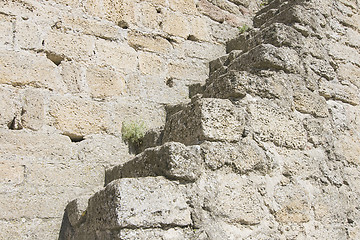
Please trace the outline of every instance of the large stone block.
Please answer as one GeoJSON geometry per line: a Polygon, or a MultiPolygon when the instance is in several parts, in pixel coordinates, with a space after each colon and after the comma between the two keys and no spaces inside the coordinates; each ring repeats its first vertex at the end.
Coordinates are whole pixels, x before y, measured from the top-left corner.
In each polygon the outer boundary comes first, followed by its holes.
{"type": "Polygon", "coordinates": [[[88,60],[93,54],[94,47],[95,43],[94,38],[90,36],[82,36],[64,33],[57,31],[51,30],[45,37],[44,42],[44,46],[45,50],[51,53],[61,57],[67,57],[67,58],[79,61],[80,60],[88,60]]]}
{"type": "Polygon", "coordinates": [[[15,45],[18,47],[25,49],[33,49],[35,50],[42,49],[42,35],[40,30],[38,24],[29,20],[25,20],[27,21],[17,21],[15,29],[16,29],[15,34],[15,45]]]}
{"type": "Polygon", "coordinates": [[[87,222],[96,230],[105,230],[134,227],[139,228],[151,228],[169,226],[173,227],[180,226],[188,226],[192,223],[189,206],[186,203],[186,199],[176,184],[161,177],[147,177],[145,178],[125,178],[114,181],[108,185],[105,189],[98,192],[89,199],[89,205],[87,211],[87,222]]]}
{"type": "Polygon", "coordinates": [[[360,150],[360,137],[355,133],[351,133],[353,134],[346,134],[341,135],[335,140],[334,144],[335,150],[335,155],[336,153],[338,159],[345,160],[350,163],[358,165],[360,165],[360,158],[359,154],[360,150]]]}
{"type": "Polygon", "coordinates": [[[206,67],[206,63],[200,60],[191,59],[193,60],[188,59],[187,61],[181,60],[173,60],[168,63],[168,73],[169,77],[177,79],[181,79],[190,81],[195,82],[202,82],[206,79],[208,75],[208,71],[206,67]]]}
{"type": "Polygon", "coordinates": [[[317,117],[327,117],[329,114],[325,98],[321,97],[318,93],[312,92],[310,90],[303,88],[297,88],[294,92],[294,105],[295,107],[299,112],[312,114],[313,115],[317,117]]]}
{"type": "Polygon", "coordinates": [[[9,17],[4,15],[0,15],[0,32],[2,32],[1,36],[0,37],[0,48],[8,48],[12,46],[13,44],[13,26],[12,19],[9,17]]]}
{"type": "Polygon", "coordinates": [[[360,88],[360,68],[352,64],[348,63],[346,64],[340,64],[337,72],[338,74],[339,79],[344,81],[348,81],[350,82],[359,88],[360,88]]]}
{"type": "Polygon", "coordinates": [[[234,106],[229,100],[223,99],[199,99],[201,100],[196,100],[192,103],[185,106],[177,112],[170,114],[167,118],[163,140],[163,142],[176,141],[189,145],[198,143],[206,140],[213,141],[239,141],[241,138],[244,130],[245,122],[245,113],[240,109],[234,106]]]}
{"type": "Polygon", "coordinates": [[[196,2],[195,0],[185,0],[180,2],[180,1],[175,0],[171,0],[169,1],[170,7],[171,9],[176,12],[180,12],[188,14],[195,14],[197,13],[196,2]]]}
{"type": "Polygon", "coordinates": [[[0,84],[10,84],[14,86],[20,86],[29,85],[35,87],[44,88],[53,90],[58,91],[63,91],[64,86],[61,79],[59,72],[54,63],[53,63],[43,55],[37,55],[26,52],[0,51],[0,84]]]}
{"type": "Polygon", "coordinates": [[[189,23],[185,16],[177,13],[175,13],[168,11],[164,19],[162,26],[164,31],[169,34],[175,36],[185,38],[187,38],[190,33],[190,28],[189,23]]]}
{"type": "Polygon", "coordinates": [[[303,125],[301,121],[296,118],[291,112],[287,112],[283,110],[279,106],[275,106],[269,102],[262,102],[264,103],[251,104],[248,106],[249,118],[249,127],[253,132],[256,138],[263,141],[271,141],[279,146],[293,148],[304,148],[307,142],[307,135],[303,125]]]}
{"type": "Polygon", "coordinates": [[[139,56],[139,68],[142,74],[149,76],[150,75],[155,76],[164,75],[165,71],[165,63],[163,59],[157,55],[156,54],[146,53],[140,53],[139,56]]]}
{"type": "Polygon", "coordinates": [[[61,75],[63,79],[64,84],[66,85],[67,91],[67,92],[72,93],[78,93],[82,91],[84,91],[84,81],[83,77],[85,74],[85,67],[81,65],[83,64],[76,63],[72,61],[62,61],[61,64],[61,75]]]}
{"type": "Polygon", "coordinates": [[[86,135],[98,133],[104,133],[108,129],[109,125],[109,116],[107,112],[102,105],[94,101],[78,98],[71,98],[63,96],[56,96],[51,99],[49,113],[52,118],[52,123],[56,128],[60,130],[66,135],[75,140],[81,138],[86,135]]]}
{"type": "Polygon", "coordinates": [[[319,93],[327,99],[331,99],[340,100],[340,101],[354,105],[358,105],[360,102],[359,90],[354,86],[349,86],[337,83],[338,82],[331,81],[327,81],[322,79],[319,84],[319,93]]]}
{"type": "Polygon", "coordinates": [[[18,185],[22,183],[24,181],[25,177],[25,166],[17,162],[6,161],[0,160],[0,173],[1,185],[18,185]]]}
{"type": "Polygon", "coordinates": [[[86,80],[89,87],[91,96],[95,98],[103,98],[123,95],[126,91],[125,86],[125,81],[123,76],[119,73],[107,68],[95,66],[90,66],[86,72],[86,80]]]}
{"type": "Polygon", "coordinates": [[[4,86],[0,86],[0,125],[2,128],[6,128],[11,127],[12,123],[15,117],[16,119],[21,113],[21,100],[18,95],[19,95],[17,91],[16,90],[9,87],[4,86]]]}
{"type": "Polygon", "coordinates": [[[191,25],[190,35],[192,35],[193,36],[195,40],[202,41],[209,41],[211,40],[210,31],[210,27],[205,17],[194,17],[194,18],[190,20],[190,27],[191,25]]]}
{"type": "Polygon", "coordinates": [[[33,130],[39,130],[44,125],[45,121],[44,95],[44,94],[45,93],[40,90],[36,89],[29,89],[24,92],[23,101],[24,101],[22,109],[21,124],[22,122],[23,127],[32,129],[33,130]]]}
{"type": "Polygon", "coordinates": [[[123,70],[131,72],[135,71],[137,69],[138,61],[138,56],[136,51],[132,48],[124,44],[104,40],[100,39],[100,40],[96,41],[96,50],[95,56],[96,62],[100,65],[105,65],[110,66],[118,70],[123,70]]]}
{"type": "Polygon", "coordinates": [[[15,154],[18,156],[29,156],[52,159],[56,159],[66,157],[71,157],[73,153],[70,139],[68,137],[60,135],[40,133],[29,131],[22,130],[20,131],[16,131],[0,130],[0,138],[1,154],[15,154]]]}
{"type": "Polygon", "coordinates": [[[252,140],[250,138],[246,138],[238,143],[232,143],[234,144],[219,142],[210,142],[206,141],[200,145],[201,151],[204,158],[205,163],[207,167],[213,170],[220,169],[227,166],[232,166],[233,172],[243,174],[247,174],[251,172],[258,172],[262,174],[266,174],[272,169],[274,164],[271,161],[265,154],[263,150],[252,140]]]}
{"type": "Polygon", "coordinates": [[[152,4],[147,2],[143,2],[139,7],[139,9],[136,13],[136,18],[137,18],[139,22],[138,24],[140,24],[147,28],[151,29],[152,31],[161,29],[161,27],[163,16],[161,8],[157,7],[152,4]]]}
{"type": "Polygon", "coordinates": [[[121,178],[134,178],[152,176],[165,176],[166,178],[193,182],[199,177],[200,173],[201,163],[200,156],[195,152],[182,144],[172,142],[164,144],[160,147],[146,149],[142,154],[138,155],[132,160],[122,165],[120,165],[106,171],[105,185],[112,181],[121,178]]]}
{"type": "Polygon", "coordinates": [[[142,50],[154,52],[159,53],[167,54],[172,50],[172,46],[170,42],[164,38],[160,36],[152,35],[148,35],[133,31],[128,33],[128,42],[130,46],[137,50],[142,50]]]}

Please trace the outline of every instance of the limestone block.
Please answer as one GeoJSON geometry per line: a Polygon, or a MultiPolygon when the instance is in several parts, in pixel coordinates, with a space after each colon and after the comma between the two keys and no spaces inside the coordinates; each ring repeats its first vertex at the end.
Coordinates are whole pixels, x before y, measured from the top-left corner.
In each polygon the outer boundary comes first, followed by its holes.
{"type": "Polygon", "coordinates": [[[121,165],[115,167],[106,171],[105,185],[114,180],[121,178],[135,178],[151,176],[164,176],[169,179],[173,179],[193,182],[199,177],[200,173],[201,163],[200,156],[193,152],[187,147],[180,143],[171,142],[165,144],[160,147],[151,148],[147,149],[130,161],[121,165]]]}
{"type": "Polygon", "coordinates": [[[62,5],[70,6],[74,8],[80,7],[81,5],[80,6],[80,1],[78,0],[53,0],[57,3],[64,4],[62,5]]]}
{"type": "Polygon", "coordinates": [[[225,222],[233,224],[254,225],[259,224],[265,213],[265,209],[258,189],[260,186],[250,180],[233,173],[227,174],[218,174],[205,180],[199,184],[198,194],[199,192],[204,198],[202,205],[204,209],[209,209],[212,214],[218,218],[225,222]]]}
{"type": "Polygon", "coordinates": [[[122,28],[106,21],[102,21],[90,19],[82,18],[78,16],[71,16],[67,15],[62,18],[61,21],[56,24],[60,25],[58,26],[66,31],[73,30],[71,31],[82,32],[88,35],[93,35],[100,38],[104,39],[117,40],[122,40],[125,34],[122,28]]]}
{"type": "Polygon", "coordinates": [[[19,219],[23,218],[27,219],[38,218],[59,218],[58,225],[60,227],[61,218],[63,214],[66,201],[69,197],[73,198],[82,190],[75,187],[70,188],[58,187],[47,187],[45,191],[43,188],[37,186],[35,187],[27,185],[27,187],[22,187],[16,192],[4,193],[0,195],[0,207],[8,210],[0,212],[0,217],[3,219],[19,219]]]}
{"type": "Polygon", "coordinates": [[[252,49],[248,52],[241,55],[236,59],[229,65],[229,69],[253,71],[253,69],[264,69],[283,70],[286,72],[294,73],[299,72],[300,64],[299,56],[295,50],[285,47],[277,48],[270,44],[261,44],[252,49]]]}
{"type": "Polygon", "coordinates": [[[138,64],[137,53],[134,49],[124,44],[120,44],[116,42],[113,42],[100,39],[96,41],[96,50],[95,56],[96,62],[100,65],[105,65],[110,66],[118,70],[124,70],[132,72],[136,70],[138,64]]]}
{"type": "Polygon", "coordinates": [[[178,45],[180,49],[176,49],[176,45],[174,50],[178,50],[185,54],[186,57],[204,59],[207,61],[210,61],[219,57],[225,54],[225,51],[224,46],[217,44],[213,44],[205,42],[201,42],[201,43],[194,41],[184,41],[184,42],[178,45]]]}
{"type": "Polygon", "coordinates": [[[62,218],[40,219],[42,218],[31,218],[27,219],[23,218],[21,219],[16,219],[8,220],[6,219],[0,220],[0,239],[8,239],[10,237],[14,239],[22,239],[27,236],[31,239],[57,239],[59,232],[59,227],[61,223],[62,218]]]}
{"type": "MultiPolygon", "coordinates": [[[[238,3],[236,4],[231,1],[221,0],[211,0],[208,2],[210,2],[222,9],[226,11],[237,15],[241,15],[241,13],[237,4],[238,4],[241,4],[237,2],[238,3]]],[[[234,1],[236,2],[236,0],[234,1]]],[[[244,4],[243,2],[242,4],[244,4]]]]}
{"type": "Polygon", "coordinates": [[[50,89],[56,91],[62,91],[64,87],[60,77],[59,71],[54,64],[43,55],[35,55],[30,53],[24,52],[0,51],[0,84],[10,84],[14,86],[20,86],[29,85],[34,87],[45,88],[50,89]]]}
{"type": "Polygon", "coordinates": [[[203,17],[194,17],[194,18],[190,20],[190,28],[191,26],[190,35],[192,36],[196,39],[194,40],[203,41],[211,41],[210,32],[209,26],[207,20],[203,17]]]}
{"type": "Polygon", "coordinates": [[[199,12],[211,18],[213,20],[222,23],[225,21],[225,14],[223,10],[209,2],[210,1],[203,0],[201,0],[198,2],[199,6],[199,12]]]}
{"type": "Polygon", "coordinates": [[[64,33],[57,31],[51,30],[45,37],[44,42],[44,46],[45,50],[49,52],[57,55],[66,57],[70,59],[77,60],[87,60],[93,55],[94,45],[95,42],[93,37],[89,36],[81,36],[70,34],[64,33]]]}
{"type": "Polygon", "coordinates": [[[137,50],[142,50],[165,54],[169,53],[172,49],[172,46],[170,42],[164,38],[160,36],[152,35],[148,35],[133,31],[128,33],[128,42],[130,46],[137,50]]]}
{"type": "Polygon", "coordinates": [[[344,60],[351,63],[359,66],[360,64],[360,53],[359,53],[353,48],[340,43],[329,43],[328,46],[328,51],[330,56],[337,60],[343,61],[344,60]]]}
{"type": "Polygon", "coordinates": [[[360,158],[359,154],[360,148],[360,137],[355,134],[346,134],[341,135],[336,139],[334,143],[336,157],[340,159],[345,160],[350,163],[352,163],[358,165],[360,164],[360,158]]]}
{"type": "Polygon", "coordinates": [[[27,90],[26,90],[23,97],[23,102],[24,100],[22,111],[23,113],[21,117],[21,122],[24,128],[28,128],[34,130],[38,130],[44,125],[45,121],[44,97],[44,93],[42,91],[35,89],[29,89],[27,90]]]}
{"type": "Polygon", "coordinates": [[[69,138],[65,136],[52,134],[52,135],[23,130],[19,131],[0,130],[0,145],[2,150],[1,153],[4,154],[12,154],[16,153],[16,155],[21,156],[29,156],[45,158],[57,158],[68,157],[72,156],[73,152],[71,146],[71,142],[69,138]]]}
{"type": "Polygon", "coordinates": [[[113,70],[102,67],[94,66],[90,66],[86,72],[86,80],[89,87],[91,96],[95,98],[104,98],[108,97],[117,96],[124,94],[126,90],[125,87],[125,82],[124,77],[117,72],[113,71],[113,70]]]}
{"type": "Polygon", "coordinates": [[[34,50],[42,49],[42,34],[37,24],[36,23],[29,20],[25,20],[27,21],[17,21],[15,29],[15,45],[23,49],[36,49],[34,50]]]}
{"type": "Polygon", "coordinates": [[[279,222],[284,223],[302,223],[310,221],[311,210],[310,212],[311,206],[309,200],[309,192],[300,185],[288,184],[290,185],[276,187],[274,195],[275,200],[278,205],[275,211],[275,217],[279,222]]]}
{"type": "Polygon", "coordinates": [[[21,114],[21,105],[20,100],[16,91],[10,88],[1,85],[0,90],[0,126],[3,128],[8,128],[11,124],[13,120],[21,114]]]}
{"type": "Polygon", "coordinates": [[[193,233],[191,229],[173,228],[171,228],[166,230],[160,229],[133,229],[135,230],[128,229],[120,230],[119,233],[118,237],[121,239],[126,240],[137,239],[135,238],[141,239],[156,240],[161,239],[178,240],[189,239],[192,235],[193,233]]]}
{"type": "Polygon", "coordinates": [[[187,38],[190,33],[190,28],[188,20],[182,15],[168,11],[165,17],[162,25],[163,31],[171,35],[180,37],[185,38],[187,38]]]}
{"type": "Polygon", "coordinates": [[[200,82],[204,81],[207,77],[208,75],[208,71],[206,67],[206,63],[204,62],[205,61],[192,59],[193,60],[186,60],[188,61],[180,60],[173,60],[168,63],[168,73],[169,77],[177,79],[185,79],[195,83],[196,82],[200,82]]]}
{"type": "Polygon", "coordinates": [[[164,133],[163,142],[175,141],[183,143],[186,145],[196,144],[205,140],[216,141],[238,141],[240,140],[244,130],[245,118],[245,113],[240,109],[235,107],[229,100],[223,99],[199,99],[201,100],[196,100],[192,103],[185,106],[177,112],[170,114],[167,118],[164,133]]]}
{"type": "Polygon", "coordinates": [[[304,148],[307,141],[307,135],[302,123],[293,115],[289,112],[283,111],[279,106],[275,106],[270,102],[262,102],[264,103],[250,104],[248,107],[248,111],[250,115],[248,124],[250,128],[254,133],[255,137],[263,141],[273,141],[276,145],[291,148],[304,148]]]}
{"type": "Polygon", "coordinates": [[[249,138],[245,138],[241,142],[232,144],[219,142],[205,142],[200,145],[202,153],[205,163],[207,167],[213,170],[219,169],[226,166],[232,166],[232,170],[236,173],[245,174],[252,172],[259,172],[264,174],[271,170],[273,164],[272,164],[263,151],[254,141],[249,138]]]}
{"type": "Polygon", "coordinates": [[[88,206],[88,200],[89,196],[85,196],[82,196],[72,201],[66,206],[66,210],[71,226],[73,226],[74,227],[79,225],[85,221],[85,218],[86,210],[88,206]]]}
{"type": "Polygon", "coordinates": [[[163,17],[162,10],[159,8],[151,4],[151,3],[144,2],[140,5],[140,9],[138,10],[136,18],[137,18],[140,24],[147,28],[154,30],[160,30],[162,22],[163,17]]]}
{"type": "Polygon", "coordinates": [[[21,184],[24,181],[25,177],[25,166],[17,162],[6,161],[0,160],[0,174],[1,184],[4,185],[17,185],[21,184]]]}
{"type": "Polygon", "coordinates": [[[192,222],[189,208],[183,195],[176,184],[161,177],[147,177],[145,178],[127,178],[116,180],[109,184],[105,189],[98,192],[89,199],[89,205],[87,211],[87,220],[94,229],[104,230],[118,228],[128,228],[131,226],[138,228],[149,228],[169,226],[173,227],[190,225],[192,222]]]}
{"type": "Polygon", "coordinates": [[[164,75],[165,69],[165,64],[164,59],[155,54],[147,53],[144,52],[139,54],[139,68],[142,74],[147,75],[157,76],[160,75],[164,75]]]}
{"type": "Polygon", "coordinates": [[[0,32],[2,32],[1,36],[0,37],[0,48],[5,48],[9,47],[13,45],[13,25],[10,17],[4,16],[5,15],[0,15],[0,32]]]}
{"type": "Polygon", "coordinates": [[[108,129],[109,125],[109,118],[108,114],[101,104],[93,101],[79,98],[71,98],[63,96],[56,96],[51,99],[49,114],[53,119],[53,125],[58,129],[62,131],[64,135],[66,135],[73,139],[77,139],[81,138],[86,135],[98,133],[104,133],[108,129]]]}
{"type": "Polygon", "coordinates": [[[297,88],[294,92],[294,105],[295,107],[299,112],[312,114],[313,115],[317,117],[327,117],[329,114],[325,98],[321,97],[318,93],[312,92],[310,90],[303,88],[297,88]]]}
{"type": "Polygon", "coordinates": [[[187,0],[179,1],[175,0],[171,0],[169,1],[170,7],[171,9],[176,12],[180,12],[188,14],[196,14],[197,12],[196,4],[194,3],[197,1],[193,0],[187,0]]]}
{"type": "Polygon", "coordinates": [[[63,81],[66,86],[67,90],[67,92],[72,93],[79,93],[84,88],[83,84],[84,68],[81,64],[76,63],[72,61],[62,61],[61,64],[61,74],[63,81]]]}
{"type": "Polygon", "coordinates": [[[354,86],[348,86],[337,83],[333,81],[331,81],[321,80],[319,84],[319,91],[320,95],[321,95],[327,99],[331,99],[340,100],[340,101],[354,105],[358,105],[360,101],[360,98],[358,89],[354,86]]]}
{"type": "Polygon", "coordinates": [[[345,64],[340,64],[338,70],[338,78],[344,81],[348,81],[350,82],[359,88],[360,88],[360,68],[352,64],[349,63],[345,64]]]}
{"type": "Polygon", "coordinates": [[[135,2],[131,0],[118,0],[120,1],[106,0],[101,1],[93,0],[87,0],[84,4],[85,10],[89,13],[98,17],[106,19],[115,23],[119,25],[128,26],[134,22],[135,2]]]}

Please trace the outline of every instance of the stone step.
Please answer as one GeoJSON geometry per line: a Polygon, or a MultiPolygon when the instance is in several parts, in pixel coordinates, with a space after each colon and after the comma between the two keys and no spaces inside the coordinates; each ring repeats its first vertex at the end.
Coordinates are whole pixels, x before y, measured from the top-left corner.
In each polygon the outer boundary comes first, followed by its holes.
{"type": "Polygon", "coordinates": [[[193,145],[198,144],[206,140],[211,141],[224,141],[235,142],[240,140],[244,131],[245,119],[245,112],[241,109],[234,106],[230,100],[226,99],[219,99],[209,98],[195,99],[193,98],[191,103],[185,105],[179,110],[168,115],[164,131],[163,142],[180,142],[186,145],[193,145]]]}
{"type": "Polygon", "coordinates": [[[105,175],[105,185],[109,184],[111,181],[122,178],[133,178],[153,176],[164,176],[169,179],[188,182],[192,182],[199,178],[201,165],[199,154],[195,148],[187,147],[181,143],[169,142],[161,146],[147,149],[142,153],[138,155],[132,160],[122,165],[116,166],[110,169],[107,169],[105,175]]]}
{"type": "Polygon", "coordinates": [[[82,220],[68,221],[67,225],[62,228],[64,235],[71,233],[73,239],[123,239],[122,235],[129,231],[134,231],[146,229],[162,229],[172,228],[178,234],[186,234],[179,229],[191,226],[192,222],[190,208],[185,201],[187,201],[179,185],[162,177],[147,177],[143,178],[125,178],[116,180],[107,185],[105,188],[96,193],[89,199],[86,208],[83,205],[84,201],[74,201],[70,203],[66,210],[66,218],[82,220]],[[79,211],[79,209],[87,209],[84,211],[79,211]]]}

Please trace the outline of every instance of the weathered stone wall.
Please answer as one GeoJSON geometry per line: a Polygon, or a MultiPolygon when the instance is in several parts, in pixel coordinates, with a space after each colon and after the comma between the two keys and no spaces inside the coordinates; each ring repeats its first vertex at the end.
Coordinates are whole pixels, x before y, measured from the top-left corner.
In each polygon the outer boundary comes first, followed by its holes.
{"type": "Polygon", "coordinates": [[[164,104],[180,103],[188,98],[187,85],[204,82],[208,75],[208,62],[225,54],[225,41],[238,35],[238,26],[251,25],[250,18],[259,5],[256,1],[242,0],[217,1],[203,0],[118,0],[54,0],[50,1],[20,0],[1,0],[0,5],[0,193],[0,239],[57,239],[64,208],[68,201],[86,193],[95,191],[104,184],[104,168],[129,159],[128,147],[121,139],[121,125],[124,120],[143,119],[149,128],[163,126],[165,119],[164,104]]]}
{"type": "Polygon", "coordinates": [[[211,239],[264,239],[360,239],[360,211],[359,207],[360,191],[360,93],[359,89],[360,57],[360,2],[356,0],[273,0],[254,17],[254,28],[229,42],[227,48],[229,54],[210,63],[210,74],[204,85],[195,85],[191,87],[192,102],[168,108],[164,134],[158,134],[163,145],[147,149],[131,160],[107,170],[105,176],[107,185],[88,199],[84,197],[74,200],[67,206],[60,239],[211,239]]]}

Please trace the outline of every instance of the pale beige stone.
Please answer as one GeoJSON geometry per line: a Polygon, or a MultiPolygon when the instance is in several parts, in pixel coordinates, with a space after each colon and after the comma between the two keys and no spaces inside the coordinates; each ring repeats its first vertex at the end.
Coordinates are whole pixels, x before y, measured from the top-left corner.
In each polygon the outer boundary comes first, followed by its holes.
{"type": "Polygon", "coordinates": [[[145,2],[144,2],[140,5],[140,9],[138,10],[137,17],[140,21],[138,22],[145,27],[150,29],[155,30],[155,29],[160,30],[162,22],[163,16],[162,12],[161,14],[161,9],[149,3],[145,2]]]}
{"type": "Polygon", "coordinates": [[[203,17],[196,17],[192,19],[191,18],[190,23],[191,28],[190,35],[191,35],[196,39],[202,41],[210,41],[211,39],[210,35],[210,31],[207,20],[203,17]]]}
{"type": "Polygon", "coordinates": [[[0,126],[3,128],[8,128],[14,120],[14,118],[18,117],[21,113],[21,104],[17,91],[14,90],[10,88],[1,85],[0,90],[0,126]]]}
{"type": "Polygon", "coordinates": [[[352,64],[348,63],[346,64],[340,64],[338,70],[338,77],[342,80],[348,81],[350,82],[359,88],[360,88],[360,68],[352,64]]]}
{"type": "Polygon", "coordinates": [[[56,91],[62,91],[64,87],[60,76],[59,71],[54,64],[43,55],[36,55],[31,53],[25,52],[0,51],[0,84],[10,84],[14,86],[22,86],[27,85],[35,87],[50,89],[56,91]]]}
{"type": "Polygon", "coordinates": [[[71,142],[69,138],[65,136],[61,135],[52,135],[48,134],[22,130],[20,131],[12,131],[0,130],[0,138],[1,154],[12,154],[16,153],[16,155],[21,156],[25,156],[42,158],[46,158],[51,156],[53,158],[60,158],[72,156],[73,151],[71,146],[71,142]]]}
{"type": "Polygon", "coordinates": [[[25,20],[27,21],[17,21],[15,29],[15,45],[21,48],[26,49],[42,49],[42,34],[40,31],[38,24],[29,20],[25,20]]]}
{"type": "Polygon", "coordinates": [[[194,0],[187,0],[179,1],[175,0],[171,0],[169,1],[170,7],[171,9],[176,12],[180,12],[190,14],[197,14],[196,1],[194,0]]]}
{"type": "Polygon", "coordinates": [[[30,90],[26,90],[23,97],[23,102],[24,100],[22,111],[21,122],[24,128],[29,128],[33,130],[39,130],[45,123],[45,119],[44,98],[44,94],[42,91],[33,89],[28,89],[30,90]]]}
{"type": "Polygon", "coordinates": [[[67,90],[67,92],[72,93],[78,93],[82,91],[84,87],[83,86],[84,78],[83,80],[85,74],[83,73],[85,72],[84,68],[81,64],[73,62],[74,61],[62,61],[61,64],[61,74],[63,81],[66,86],[67,90]]]}
{"type": "Polygon", "coordinates": [[[8,185],[8,184],[15,185],[21,184],[24,181],[25,177],[25,166],[17,162],[4,161],[0,160],[0,174],[1,184],[8,185]]]}
{"type": "Polygon", "coordinates": [[[3,15],[0,15],[0,32],[2,33],[0,36],[0,48],[4,48],[9,47],[13,45],[13,24],[11,18],[3,15]]]}
{"type": "Polygon", "coordinates": [[[354,133],[350,135],[348,134],[339,135],[334,144],[335,148],[335,154],[341,159],[343,159],[351,163],[359,165],[360,163],[360,155],[359,157],[360,149],[360,137],[354,133]]]}
{"type": "Polygon", "coordinates": [[[138,55],[136,51],[132,48],[124,44],[104,40],[100,40],[96,41],[95,57],[96,61],[99,65],[105,65],[110,66],[118,70],[123,70],[132,72],[137,68],[138,62],[138,55]]]}
{"type": "Polygon", "coordinates": [[[53,125],[58,129],[62,131],[64,134],[76,139],[88,134],[103,133],[108,129],[109,124],[108,113],[104,109],[102,105],[96,102],[89,100],[78,98],[71,98],[64,96],[57,97],[53,97],[51,100],[49,113],[52,118],[53,125]]]}
{"type": "Polygon", "coordinates": [[[66,16],[60,20],[62,21],[58,23],[63,30],[69,31],[69,30],[82,32],[88,35],[93,35],[105,39],[118,40],[123,39],[125,34],[121,27],[115,25],[110,22],[83,18],[78,16],[66,16]]]}
{"type": "Polygon", "coordinates": [[[175,36],[185,38],[187,38],[190,33],[190,28],[188,20],[183,15],[176,13],[175,13],[168,11],[166,14],[165,18],[162,25],[164,31],[169,34],[175,36]]]}
{"type": "Polygon", "coordinates": [[[95,43],[94,38],[87,36],[81,36],[70,34],[64,33],[57,31],[51,30],[45,37],[44,42],[44,46],[45,50],[57,55],[66,57],[75,60],[88,60],[93,54],[94,47],[95,43]]]}
{"type": "Polygon", "coordinates": [[[315,116],[320,117],[327,117],[329,114],[327,107],[326,100],[317,93],[311,92],[310,90],[306,89],[298,89],[294,91],[294,105],[296,109],[300,112],[305,113],[309,113],[315,116]]]}
{"type": "Polygon", "coordinates": [[[165,63],[163,59],[157,55],[156,54],[146,53],[144,52],[139,54],[139,68],[142,74],[147,75],[164,75],[165,69],[165,63]]]}
{"type": "Polygon", "coordinates": [[[129,45],[137,50],[143,50],[160,53],[167,54],[172,50],[172,46],[170,42],[164,38],[160,36],[143,34],[133,31],[128,34],[128,41],[129,45]]]}
{"type": "Polygon", "coordinates": [[[121,95],[125,93],[125,84],[124,77],[118,73],[112,70],[103,67],[91,66],[86,70],[86,80],[89,87],[91,96],[95,98],[103,98],[121,95]]]}
{"type": "Polygon", "coordinates": [[[175,78],[178,79],[184,79],[195,82],[202,82],[207,78],[208,74],[208,70],[204,66],[207,64],[200,60],[185,61],[183,60],[173,60],[168,63],[168,73],[169,77],[175,78]]]}
{"type": "Polygon", "coordinates": [[[319,93],[327,99],[331,99],[340,100],[340,101],[354,105],[358,105],[360,102],[360,98],[358,89],[354,86],[348,86],[332,81],[321,80],[319,86],[319,93]]]}

